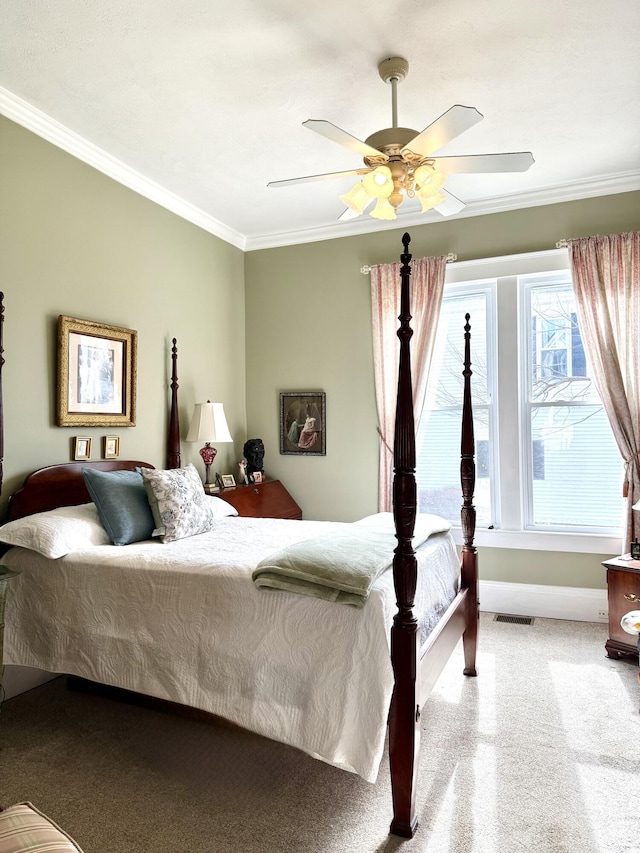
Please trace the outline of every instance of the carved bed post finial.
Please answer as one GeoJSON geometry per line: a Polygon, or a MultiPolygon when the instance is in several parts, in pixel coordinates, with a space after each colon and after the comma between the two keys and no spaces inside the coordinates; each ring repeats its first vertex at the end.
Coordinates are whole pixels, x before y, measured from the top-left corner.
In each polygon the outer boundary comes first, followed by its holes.
{"type": "Polygon", "coordinates": [[[415,475],[416,455],[410,353],[411,330],[410,295],[411,255],[409,251],[410,236],[406,232],[402,239],[404,251],[401,257],[401,299],[398,335],[400,347],[394,450],[393,513],[398,544],[394,552],[393,571],[398,611],[394,617],[391,633],[391,656],[395,682],[389,725],[389,743],[394,815],[390,832],[406,837],[412,837],[416,828],[415,799],[420,730],[418,696],[419,630],[413,609],[417,580],[417,563],[412,544],[417,508],[417,495],[415,475]]]}
{"type": "Polygon", "coordinates": [[[178,387],[177,364],[177,341],[174,337],[172,340],[172,364],[171,389],[171,404],[169,425],[167,447],[167,465],[168,469],[180,468],[181,464],[179,419],[178,408],[178,387]]]}
{"type": "Polygon", "coordinates": [[[467,312],[465,316],[464,337],[464,361],[463,374],[464,380],[460,470],[463,501],[461,512],[461,523],[463,538],[463,544],[461,552],[461,583],[463,588],[468,588],[468,626],[463,635],[463,642],[465,662],[464,675],[477,675],[475,663],[477,641],[478,611],[477,552],[474,543],[476,523],[476,511],[473,502],[476,476],[475,463],[475,444],[470,381],[472,376],[470,354],[470,316],[467,312]]]}

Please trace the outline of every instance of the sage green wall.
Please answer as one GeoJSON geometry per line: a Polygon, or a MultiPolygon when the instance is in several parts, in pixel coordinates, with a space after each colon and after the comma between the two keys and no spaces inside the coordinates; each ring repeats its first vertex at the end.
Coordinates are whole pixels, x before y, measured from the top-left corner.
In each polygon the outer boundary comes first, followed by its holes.
{"type": "MultiPolygon", "coordinates": [[[[185,436],[194,402],[210,399],[223,402],[235,444],[219,446],[217,469],[234,472],[245,436],[245,390],[244,265],[243,252],[126,188],[7,119],[0,117],[0,289],[5,293],[4,372],[5,453],[3,502],[22,482],[26,474],[37,467],[70,460],[72,435],[92,436],[92,460],[102,457],[102,435],[120,435],[120,456],[164,466],[169,397],[171,337],[178,338],[181,432],[185,436]],[[60,428],[55,425],[56,345],[57,317],[61,314],[132,328],[138,331],[137,426],[130,428],[60,428]]],[[[182,443],[183,462],[192,461],[204,473],[197,446],[182,443]]]]}
{"type": "MultiPolygon", "coordinates": [[[[369,278],[359,272],[363,265],[396,261],[402,249],[401,238],[404,229],[390,229],[377,233],[247,253],[245,261],[247,390],[247,434],[263,438],[266,450],[265,465],[269,475],[283,479],[309,519],[352,520],[377,510],[378,443],[372,357],[371,309],[369,278]],[[327,457],[280,456],[279,451],[279,391],[324,391],[327,395],[327,457]]],[[[459,261],[552,249],[559,239],[639,229],[640,225],[640,192],[635,192],[410,227],[414,257],[456,253],[459,261]]],[[[483,549],[480,574],[486,579],[591,587],[605,587],[599,556],[483,549]]]]}

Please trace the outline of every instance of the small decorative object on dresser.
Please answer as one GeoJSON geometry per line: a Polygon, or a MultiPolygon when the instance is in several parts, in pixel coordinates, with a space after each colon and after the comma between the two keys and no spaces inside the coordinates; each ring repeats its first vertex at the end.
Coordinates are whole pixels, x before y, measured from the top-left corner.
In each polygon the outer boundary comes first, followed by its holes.
{"type": "Polygon", "coordinates": [[[74,442],[74,460],[79,461],[85,461],[90,459],[91,455],[91,438],[87,437],[75,437],[74,442]]]}
{"type": "Polygon", "coordinates": [[[239,463],[239,477],[238,482],[240,485],[244,485],[248,484],[247,465],[247,460],[244,458],[242,458],[239,463]]]}
{"type": "Polygon", "coordinates": [[[222,475],[222,483],[224,488],[235,487],[236,485],[235,479],[233,475],[229,474],[226,475],[222,475]]]}
{"type": "Polygon", "coordinates": [[[119,457],[119,437],[115,436],[104,436],[104,458],[106,459],[119,457]]]}
{"type": "Polygon", "coordinates": [[[280,396],[280,454],[285,455],[326,455],[326,432],[325,428],[326,418],[326,396],[324,392],[282,392],[280,396]]]}
{"type": "Polygon", "coordinates": [[[264,444],[261,438],[253,438],[246,441],[243,447],[243,453],[247,463],[247,473],[249,477],[249,481],[252,482],[251,475],[257,471],[264,475],[264,455],[265,451],[264,444]]]}
{"type": "Polygon", "coordinates": [[[609,637],[605,643],[605,647],[608,657],[617,659],[622,655],[638,656],[638,650],[636,643],[632,642],[628,632],[624,631],[621,621],[629,611],[638,608],[640,601],[640,561],[631,559],[628,554],[623,557],[614,557],[602,563],[607,571],[608,602],[609,618],[609,637]]]}
{"type": "Polygon", "coordinates": [[[263,482],[263,476],[261,472],[260,471],[256,471],[251,475],[252,481],[252,482],[258,484],[263,482]]]}

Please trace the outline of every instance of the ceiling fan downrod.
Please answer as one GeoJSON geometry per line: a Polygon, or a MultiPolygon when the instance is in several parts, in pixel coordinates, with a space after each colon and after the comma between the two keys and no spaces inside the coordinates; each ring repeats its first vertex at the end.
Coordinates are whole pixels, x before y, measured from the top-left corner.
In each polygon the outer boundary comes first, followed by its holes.
{"type": "Polygon", "coordinates": [[[390,83],[392,88],[392,128],[398,128],[397,88],[398,82],[402,82],[408,73],[409,65],[406,59],[399,57],[392,57],[383,60],[379,63],[378,68],[380,76],[385,83],[390,83]]]}

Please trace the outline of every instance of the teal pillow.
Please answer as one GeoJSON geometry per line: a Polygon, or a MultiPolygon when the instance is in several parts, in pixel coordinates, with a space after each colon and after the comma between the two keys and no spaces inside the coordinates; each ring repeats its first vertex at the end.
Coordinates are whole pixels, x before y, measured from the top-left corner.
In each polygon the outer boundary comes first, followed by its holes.
{"type": "Polygon", "coordinates": [[[151,538],[154,528],[154,520],[141,475],[135,471],[120,470],[109,472],[105,472],[85,467],[82,471],[88,491],[96,506],[100,520],[114,545],[125,545],[151,538]]]}

